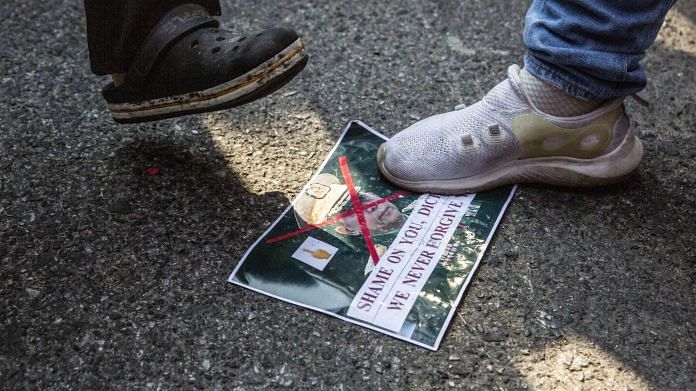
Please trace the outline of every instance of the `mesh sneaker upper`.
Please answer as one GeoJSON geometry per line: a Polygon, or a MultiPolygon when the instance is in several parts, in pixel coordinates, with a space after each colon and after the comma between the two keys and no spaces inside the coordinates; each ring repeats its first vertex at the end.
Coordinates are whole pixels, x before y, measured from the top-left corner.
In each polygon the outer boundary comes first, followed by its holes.
{"type": "Polygon", "coordinates": [[[518,158],[522,149],[513,134],[509,132],[512,120],[515,116],[530,111],[529,107],[521,97],[511,81],[507,79],[492,89],[483,100],[463,109],[433,116],[417,122],[392,138],[386,145],[385,165],[392,175],[408,181],[450,179],[470,176],[484,171],[487,167],[518,158]],[[488,127],[493,124],[499,124],[501,135],[498,140],[491,140],[488,134],[488,127]],[[461,137],[468,132],[472,137],[474,142],[472,146],[464,146],[461,137]]]}
{"type": "MultiPolygon", "coordinates": [[[[521,143],[512,131],[513,120],[521,115],[530,114],[556,126],[569,130],[582,128],[592,124],[610,111],[615,111],[622,105],[623,99],[608,101],[595,111],[580,116],[564,118],[551,116],[542,113],[530,106],[519,83],[519,67],[512,65],[508,71],[509,78],[495,86],[481,101],[464,109],[433,116],[417,122],[390,139],[386,144],[383,164],[390,174],[404,181],[423,181],[457,179],[465,178],[482,173],[500,164],[514,160],[523,156],[524,151],[521,143]],[[488,129],[492,124],[501,131],[497,136],[488,129]]],[[[603,153],[610,153],[624,136],[629,126],[628,120],[621,110],[621,116],[615,123],[609,145],[603,153]]]]}

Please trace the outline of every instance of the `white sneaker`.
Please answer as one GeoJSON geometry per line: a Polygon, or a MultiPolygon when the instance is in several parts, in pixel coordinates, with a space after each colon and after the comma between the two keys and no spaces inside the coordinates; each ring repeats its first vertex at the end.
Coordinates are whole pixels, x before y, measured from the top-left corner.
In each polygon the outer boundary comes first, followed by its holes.
{"type": "Polygon", "coordinates": [[[556,117],[548,115],[536,109],[528,98],[520,82],[520,68],[514,64],[508,68],[508,79],[497,85],[480,101],[469,107],[430,117],[416,123],[401,132],[380,147],[377,158],[380,169],[387,179],[399,186],[413,191],[452,194],[476,192],[511,183],[538,183],[566,186],[597,186],[616,182],[626,177],[638,167],[643,155],[643,145],[635,135],[623,105],[624,98],[611,99],[592,112],[575,117],[556,117]]]}

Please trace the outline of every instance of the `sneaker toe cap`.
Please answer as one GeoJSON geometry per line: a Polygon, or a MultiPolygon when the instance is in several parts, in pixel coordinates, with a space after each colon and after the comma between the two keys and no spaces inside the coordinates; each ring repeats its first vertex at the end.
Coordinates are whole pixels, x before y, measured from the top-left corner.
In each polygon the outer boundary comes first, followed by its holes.
{"type": "Polygon", "coordinates": [[[452,172],[456,170],[458,165],[452,155],[458,153],[453,146],[451,138],[441,134],[437,131],[424,132],[421,123],[417,123],[401,132],[385,143],[383,148],[382,165],[391,175],[401,180],[414,182],[438,179],[445,179],[451,176],[452,172]]]}
{"type": "Polygon", "coordinates": [[[483,135],[487,119],[476,116],[475,112],[459,112],[455,111],[430,117],[414,124],[393,137],[383,146],[382,167],[392,176],[402,181],[417,182],[466,178],[480,173],[504,161],[514,158],[517,154],[516,142],[511,138],[506,143],[489,143],[483,135]],[[465,134],[467,142],[463,142],[465,134]]]}

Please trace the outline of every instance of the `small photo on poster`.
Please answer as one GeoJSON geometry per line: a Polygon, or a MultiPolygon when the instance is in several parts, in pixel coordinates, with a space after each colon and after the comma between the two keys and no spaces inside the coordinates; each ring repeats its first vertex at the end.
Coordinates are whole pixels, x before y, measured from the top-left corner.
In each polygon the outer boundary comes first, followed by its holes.
{"type": "Polygon", "coordinates": [[[297,250],[293,253],[291,257],[315,268],[322,272],[339,249],[311,236],[305,240],[297,250]]]}

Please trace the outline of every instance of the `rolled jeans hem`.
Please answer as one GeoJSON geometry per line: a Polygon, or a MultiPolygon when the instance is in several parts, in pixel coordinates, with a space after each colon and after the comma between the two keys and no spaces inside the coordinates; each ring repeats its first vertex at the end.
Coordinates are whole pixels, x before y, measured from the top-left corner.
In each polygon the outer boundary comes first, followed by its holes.
{"type": "Polygon", "coordinates": [[[643,86],[637,86],[622,88],[604,86],[587,76],[581,74],[580,72],[551,64],[538,58],[528,51],[524,58],[525,69],[535,76],[549,83],[555,87],[579,99],[586,100],[605,100],[630,95],[638,92],[644,88],[643,86]]]}

